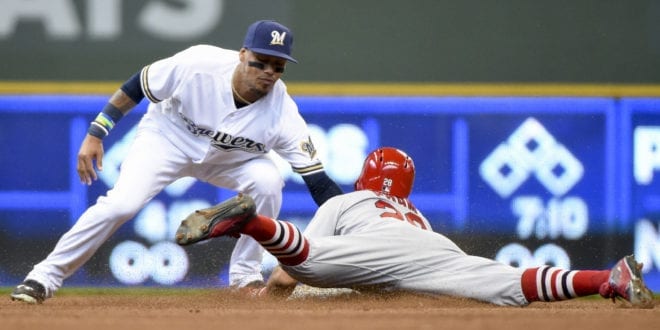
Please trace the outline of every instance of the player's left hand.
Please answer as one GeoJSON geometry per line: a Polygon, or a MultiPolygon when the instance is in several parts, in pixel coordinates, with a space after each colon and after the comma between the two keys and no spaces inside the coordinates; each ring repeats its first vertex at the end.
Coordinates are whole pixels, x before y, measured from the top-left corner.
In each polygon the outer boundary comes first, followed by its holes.
{"type": "Polygon", "coordinates": [[[96,166],[99,171],[102,171],[102,160],[104,152],[102,140],[88,134],[83,141],[78,153],[77,164],[77,171],[82,184],[90,185],[94,181],[98,179],[97,174],[94,168],[94,162],[96,162],[96,166]]]}
{"type": "Polygon", "coordinates": [[[276,266],[273,270],[267,282],[265,289],[260,292],[258,296],[262,297],[266,296],[276,298],[287,298],[292,294],[296,287],[298,281],[293,278],[280,267],[281,266],[276,266]]]}

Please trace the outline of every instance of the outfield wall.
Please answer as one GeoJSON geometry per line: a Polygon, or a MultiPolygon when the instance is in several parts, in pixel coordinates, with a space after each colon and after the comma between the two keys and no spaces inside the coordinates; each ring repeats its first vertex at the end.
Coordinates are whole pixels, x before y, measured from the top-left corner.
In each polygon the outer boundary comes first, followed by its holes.
{"type": "Polygon", "coordinates": [[[195,44],[205,43],[233,49],[240,49],[247,26],[257,19],[276,19],[291,27],[295,35],[294,54],[301,63],[287,67],[286,78],[293,81],[334,82],[394,82],[545,83],[660,83],[660,3],[652,0],[508,1],[472,0],[360,0],[309,1],[304,0],[234,1],[223,0],[135,1],[109,0],[3,0],[0,15],[0,80],[22,81],[27,80],[125,80],[145,65],[195,44]]]}
{"type": "MultiPolygon", "coordinates": [[[[312,127],[313,138],[329,174],[348,192],[368,151],[387,144],[407,150],[416,161],[418,172],[413,200],[431,221],[435,229],[453,239],[468,252],[524,267],[545,263],[580,269],[609,267],[619,257],[633,252],[646,265],[644,270],[653,290],[660,290],[660,182],[656,177],[660,168],[660,97],[570,96],[333,96],[295,95],[300,111],[312,127]]],[[[109,95],[71,94],[7,94],[0,96],[0,174],[0,285],[12,285],[21,280],[35,262],[42,260],[81,213],[112,185],[141,113],[146,110],[146,100],[124,119],[107,139],[103,171],[98,182],[89,187],[79,184],[75,170],[76,154],[88,124],[106,101],[109,95]]],[[[129,285],[195,286],[226,285],[226,267],[234,240],[222,239],[184,249],[173,244],[172,236],[179,222],[189,211],[214,204],[234,193],[190,180],[182,180],[168,187],[110,239],[87,265],[68,280],[67,284],[120,286],[129,285]]],[[[281,216],[304,226],[316,207],[299,178],[283,162],[280,167],[287,184],[281,216]]]]}

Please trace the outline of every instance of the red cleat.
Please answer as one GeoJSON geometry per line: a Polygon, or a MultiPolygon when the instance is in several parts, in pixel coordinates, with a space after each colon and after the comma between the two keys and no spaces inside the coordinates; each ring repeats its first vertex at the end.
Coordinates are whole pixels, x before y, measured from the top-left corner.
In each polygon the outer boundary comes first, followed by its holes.
{"type": "Polygon", "coordinates": [[[177,244],[182,245],[188,245],[214,237],[223,236],[228,236],[239,237],[240,231],[246,223],[256,216],[256,206],[254,201],[249,195],[239,194],[238,195],[212,207],[196,211],[183,220],[178,228],[175,236],[177,244]]]}
{"type": "Polygon", "coordinates": [[[611,271],[609,280],[600,287],[600,295],[606,298],[611,298],[614,302],[617,297],[629,302],[633,307],[640,308],[654,308],[653,294],[646,286],[642,278],[641,271],[643,264],[638,264],[632,255],[623,258],[617,262],[611,271]]]}

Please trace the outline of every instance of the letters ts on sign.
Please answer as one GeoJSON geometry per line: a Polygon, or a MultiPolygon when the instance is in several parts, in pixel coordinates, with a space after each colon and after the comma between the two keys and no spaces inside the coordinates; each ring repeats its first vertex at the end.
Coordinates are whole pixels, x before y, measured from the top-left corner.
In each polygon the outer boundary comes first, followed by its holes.
{"type": "MultiPolygon", "coordinates": [[[[0,40],[12,38],[21,22],[40,23],[43,27],[46,38],[52,40],[75,40],[84,38],[95,41],[104,41],[117,39],[121,37],[124,16],[122,10],[123,0],[88,0],[83,3],[81,10],[76,10],[76,0],[4,0],[0,12],[0,40]]],[[[140,8],[135,25],[146,34],[166,40],[177,41],[201,37],[213,30],[219,23],[223,12],[224,0],[183,0],[177,1],[178,6],[173,6],[166,1],[148,1],[140,8]]]]}

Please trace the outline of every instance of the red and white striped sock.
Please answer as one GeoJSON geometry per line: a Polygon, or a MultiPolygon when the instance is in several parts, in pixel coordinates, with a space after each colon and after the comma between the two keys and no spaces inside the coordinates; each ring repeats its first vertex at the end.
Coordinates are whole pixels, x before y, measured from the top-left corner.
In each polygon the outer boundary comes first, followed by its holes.
{"type": "Polygon", "coordinates": [[[536,268],[532,268],[525,270],[522,276],[521,283],[524,295],[528,301],[554,301],[570,299],[578,297],[591,295],[599,293],[600,286],[608,280],[610,271],[608,270],[599,271],[587,270],[564,270],[559,268],[547,266],[536,268]]]}
{"type": "Polygon", "coordinates": [[[285,265],[294,266],[303,262],[307,259],[309,251],[309,243],[297,227],[289,222],[277,220],[260,215],[258,215],[245,226],[241,232],[251,236],[265,248],[270,253],[277,258],[279,262],[285,265]]]}

